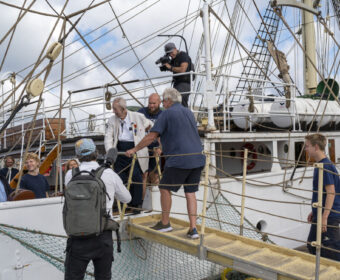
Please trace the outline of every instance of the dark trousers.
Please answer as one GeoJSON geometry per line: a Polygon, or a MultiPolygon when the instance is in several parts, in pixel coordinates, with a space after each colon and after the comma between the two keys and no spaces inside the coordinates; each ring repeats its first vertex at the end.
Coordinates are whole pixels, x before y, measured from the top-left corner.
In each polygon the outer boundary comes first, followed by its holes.
{"type": "Polygon", "coordinates": [[[113,248],[112,231],[104,231],[101,235],[88,238],[69,238],[67,241],[65,265],[65,280],[83,280],[88,264],[91,260],[93,260],[95,280],[111,280],[111,270],[113,259],[113,248]]]}
{"type": "Polygon", "coordinates": [[[181,94],[182,98],[182,103],[181,103],[184,107],[188,107],[188,101],[190,93],[190,83],[182,82],[178,83],[174,83],[173,87],[179,92],[181,93],[185,93],[186,94],[181,94]]]}
{"type": "MultiPolygon", "coordinates": [[[[328,218],[328,225],[334,226],[336,227],[327,227],[327,231],[324,233],[322,233],[321,240],[322,246],[338,250],[340,251],[340,227],[339,229],[340,219],[338,218],[328,218]]],[[[322,248],[321,249],[321,256],[327,258],[335,260],[340,261],[340,253],[334,252],[333,251],[322,248]]],[[[317,226],[313,224],[312,223],[310,230],[308,238],[308,242],[316,241],[316,230],[317,226]]],[[[309,244],[307,244],[308,249],[310,253],[315,255],[316,253],[316,248],[312,246],[309,244]]],[[[313,223],[316,223],[316,219],[313,219],[313,223]]]]}
{"type": "MultiPolygon", "coordinates": [[[[141,184],[130,184],[130,192],[132,199],[129,205],[132,207],[140,207],[142,203],[142,197],[143,189],[142,182],[143,182],[141,169],[139,165],[138,160],[136,160],[134,168],[132,177],[132,181],[141,184]]],[[[119,175],[125,185],[127,183],[130,171],[130,167],[127,167],[132,163],[132,159],[122,155],[119,155],[116,160],[114,167],[115,172],[119,175]],[[124,170],[121,172],[119,171],[124,170]]],[[[118,152],[124,152],[134,147],[134,142],[123,142],[119,141],[117,145],[118,152]]]]}

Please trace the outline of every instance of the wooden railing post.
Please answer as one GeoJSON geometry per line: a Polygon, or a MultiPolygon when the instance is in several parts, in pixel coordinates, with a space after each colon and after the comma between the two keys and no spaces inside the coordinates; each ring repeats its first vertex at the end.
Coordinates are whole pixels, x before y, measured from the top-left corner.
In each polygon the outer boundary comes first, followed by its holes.
{"type": "MultiPolygon", "coordinates": [[[[130,169],[127,185],[127,189],[129,192],[131,184],[132,180],[133,173],[136,159],[136,154],[134,154],[133,157],[130,169]]],[[[123,208],[120,214],[120,219],[123,220],[124,218],[125,213],[127,205],[127,203],[124,203],[123,208]]]]}
{"type": "Polygon", "coordinates": [[[241,207],[241,211],[240,228],[240,235],[243,235],[244,220],[244,216],[245,198],[245,193],[246,181],[247,167],[248,149],[246,149],[244,150],[243,167],[243,171],[242,188],[242,194],[241,207]]]}
{"type": "Polygon", "coordinates": [[[205,152],[206,156],[205,173],[204,188],[203,205],[202,214],[201,235],[203,238],[205,231],[205,218],[206,214],[207,198],[208,193],[209,175],[210,156],[210,153],[205,152]]]}
{"type": "Polygon", "coordinates": [[[157,169],[159,177],[159,181],[160,181],[162,177],[161,170],[160,162],[160,158],[157,152],[156,151],[157,148],[154,148],[154,152],[156,164],[157,169]]]}

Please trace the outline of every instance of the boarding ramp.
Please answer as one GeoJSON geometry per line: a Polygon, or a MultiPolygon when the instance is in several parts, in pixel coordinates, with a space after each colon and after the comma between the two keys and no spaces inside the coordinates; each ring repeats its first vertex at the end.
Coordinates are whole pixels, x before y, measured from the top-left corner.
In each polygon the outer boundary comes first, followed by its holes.
{"type": "MultiPolygon", "coordinates": [[[[188,230],[189,223],[181,219],[171,218],[171,226],[175,229],[171,232],[164,233],[156,231],[150,228],[160,220],[160,215],[151,215],[147,216],[129,219],[128,226],[128,230],[131,236],[145,239],[177,250],[220,265],[231,268],[264,279],[276,279],[280,280],[297,279],[315,279],[315,256],[305,253],[256,240],[211,228],[206,227],[204,236],[197,240],[192,240],[187,238],[186,234],[188,230]]],[[[340,263],[323,258],[322,257],[320,265],[320,272],[319,279],[340,279],[340,263]]],[[[197,230],[200,232],[200,225],[197,230]]]]}

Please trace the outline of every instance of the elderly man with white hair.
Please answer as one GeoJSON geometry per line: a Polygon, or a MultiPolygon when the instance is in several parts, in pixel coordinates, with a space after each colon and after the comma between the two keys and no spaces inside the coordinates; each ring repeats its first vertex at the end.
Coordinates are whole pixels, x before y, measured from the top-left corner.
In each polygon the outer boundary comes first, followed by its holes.
{"type": "MultiPolygon", "coordinates": [[[[127,110],[126,102],[121,96],[114,99],[112,104],[114,115],[109,118],[104,141],[106,153],[111,148],[116,148],[120,152],[124,152],[132,148],[142,140],[146,133],[153,125],[152,121],[147,119],[143,114],[127,110]]],[[[129,205],[135,214],[140,212],[137,208],[142,208],[142,195],[143,191],[142,182],[142,175],[148,168],[148,148],[143,148],[137,154],[138,160],[136,161],[133,173],[132,181],[138,184],[131,184],[130,191],[132,199],[129,205]]],[[[114,171],[119,174],[125,185],[127,182],[130,169],[128,167],[131,163],[131,158],[127,157],[123,155],[119,155],[114,165],[114,171]]]]}
{"type": "Polygon", "coordinates": [[[162,218],[152,229],[163,232],[167,232],[173,230],[170,224],[171,196],[171,192],[177,192],[183,183],[187,204],[190,226],[187,236],[194,239],[199,238],[196,227],[197,209],[197,202],[195,192],[197,193],[202,169],[205,164],[205,158],[202,152],[202,146],[193,113],[188,109],[181,105],[181,95],[175,88],[167,88],[163,94],[163,104],[166,110],[159,116],[149,134],[142,139],[137,146],[127,151],[126,155],[131,157],[135,153],[147,146],[155,139],[160,136],[163,151],[166,156],[165,166],[162,179],[159,187],[161,195],[162,218]]]}

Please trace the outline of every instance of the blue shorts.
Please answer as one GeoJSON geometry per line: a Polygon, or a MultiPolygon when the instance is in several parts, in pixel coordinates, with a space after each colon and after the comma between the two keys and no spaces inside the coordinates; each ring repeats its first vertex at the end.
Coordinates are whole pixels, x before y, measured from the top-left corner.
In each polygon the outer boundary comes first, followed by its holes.
{"type": "Polygon", "coordinates": [[[188,193],[197,192],[203,167],[200,167],[192,169],[184,169],[172,167],[166,167],[163,172],[162,177],[159,188],[162,189],[166,189],[170,191],[177,192],[180,188],[182,184],[185,184],[184,188],[184,192],[188,193]]]}

